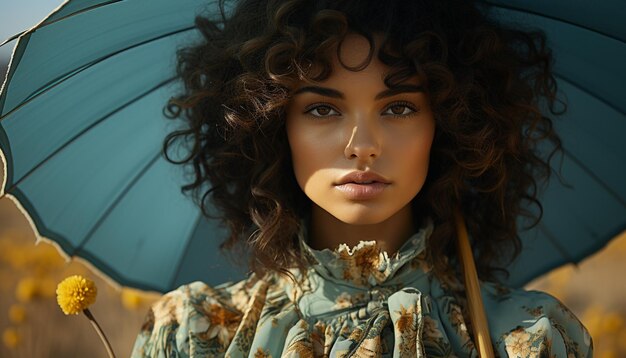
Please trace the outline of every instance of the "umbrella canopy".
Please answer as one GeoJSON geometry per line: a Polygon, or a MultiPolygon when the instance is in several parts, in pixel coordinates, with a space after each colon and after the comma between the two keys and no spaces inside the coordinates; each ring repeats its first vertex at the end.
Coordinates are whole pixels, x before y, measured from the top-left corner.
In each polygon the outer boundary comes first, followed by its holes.
{"type": "Polygon", "coordinates": [[[605,246],[607,242],[626,229],[626,97],[626,70],[623,65],[626,54],[626,24],[621,20],[626,13],[623,2],[611,0],[593,3],[560,1],[532,2],[517,0],[490,0],[492,16],[498,20],[519,27],[544,29],[556,60],[554,69],[559,89],[567,100],[568,111],[553,122],[563,141],[564,154],[561,168],[558,160],[552,163],[555,171],[561,170],[563,183],[552,179],[540,198],[545,212],[542,220],[536,229],[520,232],[524,251],[510,267],[511,275],[508,282],[517,287],[547,271],[566,263],[576,263],[605,246]]]}
{"type": "Polygon", "coordinates": [[[203,1],[150,1],[149,7],[144,1],[68,1],[33,29],[19,37],[0,98],[0,144],[7,173],[0,194],[13,198],[24,210],[40,239],[48,239],[57,244],[69,256],[82,257],[107,276],[123,285],[163,292],[196,278],[213,283],[242,278],[245,271],[232,268],[222,269],[226,259],[217,254],[218,239],[224,238],[225,232],[217,223],[203,218],[200,211],[189,198],[182,195],[180,188],[186,179],[180,169],[167,162],[160,153],[164,136],[176,126],[163,117],[162,110],[168,99],[179,90],[174,71],[176,49],[197,39],[193,18],[207,4],[203,1]]]}
{"type": "MultiPolygon", "coordinates": [[[[192,21],[197,14],[208,16],[217,7],[199,0],[68,1],[31,29],[19,35],[0,96],[0,151],[6,174],[0,192],[15,201],[29,219],[39,239],[52,241],[69,257],[79,257],[121,285],[164,292],[197,279],[212,285],[243,278],[246,272],[229,264],[217,249],[227,232],[215,221],[204,218],[199,208],[179,188],[190,180],[180,167],[167,162],[161,154],[162,139],[178,125],[163,116],[162,110],[168,99],[181,89],[175,74],[175,50],[201,38],[192,21]]],[[[553,179],[541,197],[545,215],[538,228],[520,233],[525,251],[511,266],[510,286],[519,286],[554,267],[570,262],[576,263],[603,246],[626,226],[626,147],[621,137],[626,133],[626,72],[619,62],[626,57],[626,27],[618,23],[618,1],[605,1],[600,4],[554,2],[539,4],[516,1],[490,1],[492,17],[517,26],[534,26],[545,30],[557,59],[555,66],[559,87],[568,99],[569,112],[554,122],[564,143],[563,177],[567,186],[553,179]]]]}

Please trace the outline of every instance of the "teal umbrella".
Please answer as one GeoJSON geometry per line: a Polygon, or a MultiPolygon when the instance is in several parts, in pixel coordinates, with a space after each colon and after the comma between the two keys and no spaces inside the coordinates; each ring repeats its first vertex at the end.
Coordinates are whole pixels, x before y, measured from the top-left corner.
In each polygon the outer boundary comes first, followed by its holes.
{"type": "Polygon", "coordinates": [[[607,242],[626,229],[626,70],[624,66],[626,59],[626,23],[622,20],[626,14],[626,7],[622,1],[606,0],[596,2],[489,0],[492,15],[495,19],[512,25],[545,30],[556,59],[555,70],[559,89],[567,100],[569,111],[555,120],[555,128],[563,140],[564,154],[561,169],[558,160],[553,162],[554,170],[561,170],[563,182],[552,179],[540,198],[545,212],[542,220],[536,229],[520,232],[524,248],[522,254],[509,268],[512,274],[508,281],[512,286],[520,286],[547,271],[567,263],[575,264],[605,246],[607,242]]]}
{"type": "MultiPolygon", "coordinates": [[[[53,241],[67,256],[80,257],[121,285],[164,292],[198,279],[212,285],[245,277],[245,269],[234,267],[218,252],[218,246],[227,233],[217,222],[203,217],[198,206],[179,189],[190,180],[189,173],[166,161],[161,152],[162,140],[180,124],[164,117],[162,111],[167,100],[182,88],[174,73],[176,50],[202,38],[193,24],[195,15],[217,16],[215,5],[197,0],[106,1],[100,0],[68,0],[40,23],[19,35],[0,96],[0,148],[6,173],[0,193],[14,200],[28,217],[38,238],[53,241]]],[[[495,19],[520,26],[538,26],[546,32],[557,59],[556,70],[560,88],[567,98],[570,110],[555,123],[564,141],[563,182],[553,180],[542,194],[544,218],[536,229],[520,232],[525,250],[510,267],[512,274],[506,283],[518,287],[544,272],[568,262],[576,263],[604,246],[613,237],[626,228],[626,87],[626,71],[621,63],[626,59],[626,26],[618,22],[624,12],[617,0],[592,4],[555,1],[540,4],[521,1],[489,1],[490,13],[495,19]]],[[[170,156],[184,156],[184,148],[170,156]]]]}

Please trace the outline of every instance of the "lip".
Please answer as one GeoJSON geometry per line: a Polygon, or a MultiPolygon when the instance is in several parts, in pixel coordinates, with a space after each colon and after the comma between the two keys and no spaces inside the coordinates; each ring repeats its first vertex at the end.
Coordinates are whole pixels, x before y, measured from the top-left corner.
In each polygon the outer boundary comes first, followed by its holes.
{"type": "Polygon", "coordinates": [[[341,185],[351,183],[359,184],[363,184],[367,182],[376,182],[384,184],[390,184],[390,181],[386,179],[380,175],[374,172],[368,171],[353,171],[342,177],[336,185],[341,185]]]}
{"type": "Polygon", "coordinates": [[[336,185],[335,188],[340,191],[344,193],[349,199],[354,200],[365,200],[374,198],[382,193],[389,185],[389,183],[375,182],[368,184],[361,184],[350,182],[344,184],[336,185]]]}
{"type": "Polygon", "coordinates": [[[341,178],[335,186],[336,189],[344,193],[349,199],[356,200],[362,200],[371,199],[379,195],[390,185],[390,181],[375,172],[367,171],[354,171],[341,178]]]}

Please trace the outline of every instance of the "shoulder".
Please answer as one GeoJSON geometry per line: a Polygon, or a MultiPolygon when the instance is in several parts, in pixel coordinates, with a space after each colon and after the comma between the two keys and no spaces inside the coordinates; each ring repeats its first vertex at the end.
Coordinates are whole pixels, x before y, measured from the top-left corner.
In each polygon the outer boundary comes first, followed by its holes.
{"type": "Polygon", "coordinates": [[[201,281],[197,281],[183,285],[165,294],[150,307],[135,342],[132,352],[130,357],[150,357],[163,356],[188,357],[196,355],[201,356],[214,356],[225,351],[240,322],[254,292],[254,287],[265,282],[253,275],[246,279],[238,282],[229,282],[213,287],[201,281]]]}
{"type": "Polygon", "coordinates": [[[488,319],[493,342],[500,350],[512,357],[523,356],[541,356],[546,355],[559,357],[591,357],[593,348],[592,340],[587,330],[579,320],[560,300],[545,292],[506,287],[495,283],[484,282],[482,286],[482,293],[485,309],[488,319]]]}

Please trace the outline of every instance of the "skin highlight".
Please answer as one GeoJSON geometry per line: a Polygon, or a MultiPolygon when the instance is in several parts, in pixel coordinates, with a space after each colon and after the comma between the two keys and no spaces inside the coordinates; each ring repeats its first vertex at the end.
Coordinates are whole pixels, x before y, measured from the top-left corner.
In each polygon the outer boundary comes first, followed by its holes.
{"type": "MultiPolygon", "coordinates": [[[[335,248],[342,242],[354,247],[361,241],[375,240],[381,249],[391,254],[395,253],[416,230],[411,203],[424,184],[428,171],[430,151],[435,131],[435,122],[428,98],[415,75],[391,90],[382,81],[390,69],[375,56],[365,69],[357,71],[346,69],[335,56],[332,63],[333,73],[321,83],[299,83],[286,110],[286,130],[291,152],[294,173],[299,186],[311,201],[310,245],[316,249],[335,248]],[[389,182],[380,193],[370,198],[355,198],[338,189],[337,185],[343,176],[354,171],[376,172],[389,182]]],[[[340,57],[344,65],[356,66],[366,58],[370,45],[364,37],[350,33],[341,45],[340,57]]],[[[374,44],[380,43],[380,38],[375,37],[374,44]]]]}

